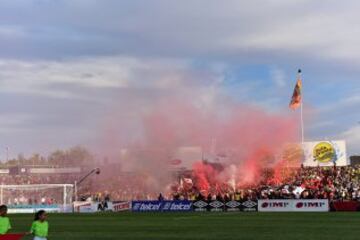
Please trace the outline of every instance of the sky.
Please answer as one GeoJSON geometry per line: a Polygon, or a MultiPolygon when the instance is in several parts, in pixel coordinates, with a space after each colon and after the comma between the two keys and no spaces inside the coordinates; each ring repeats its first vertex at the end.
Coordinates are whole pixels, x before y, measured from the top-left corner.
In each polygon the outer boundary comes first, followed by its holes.
{"type": "MultiPolygon", "coordinates": [[[[207,0],[178,1],[170,0],[107,0],[103,1],[89,0],[1,0],[0,8],[0,159],[5,159],[7,146],[11,157],[21,153],[27,155],[37,152],[45,154],[56,149],[80,145],[96,148],[103,148],[99,141],[107,131],[113,131],[108,126],[120,119],[132,123],[138,114],[159,101],[175,95],[180,99],[195,96],[194,101],[205,109],[232,101],[254,105],[273,113],[298,114],[289,110],[288,105],[295,84],[298,67],[302,69],[305,125],[305,140],[346,139],[349,154],[360,154],[360,44],[360,28],[359,1],[263,0],[229,0],[225,1],[207,0]]],[[[128,124],[128,131],[136,131],[136,125],[128,124]]]]}

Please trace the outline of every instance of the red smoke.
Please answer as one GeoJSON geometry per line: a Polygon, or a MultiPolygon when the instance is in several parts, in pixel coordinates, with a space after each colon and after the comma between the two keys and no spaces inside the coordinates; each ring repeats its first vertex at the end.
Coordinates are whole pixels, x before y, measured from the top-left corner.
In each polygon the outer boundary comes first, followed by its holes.
{"type": "MultiPolygon", "coordinates": [[[[186,100],[178,101],[167,101],[152,107],[140,116],[141,132],[135,142],[131,136],[125,147],[135,152],[139,149],[143,149],[142,154],[132,154],[123,160],[123,164],[130,167],[129,171],[138,171],[144,173],[152,179],[149,187],[153,186],[154,191],[162,191],[172,182],[168,169],[169,161],[179,147],[190,146],[199,146],[204,150],[203,158],[193,163],[194,186],[206,193],[220,189],[223,183],[229,183],[234,188],[239,186],[258,183],[261,179],[261,173],[264,168],[279,168],[281,159],[281,151],[285,144],[298,141],[298,125],[295,119],[285,114],[279,114],[269,113],[264,110],[252,106],[238,105],[224,106],[220,109],[205,110],[190,103],[186,100]],[[221,170],[215,169],[211,164],[202,164],[203,160],[220,164],[225,168],[221,170]]],[[[280,171],[275,171],[280,182],[280,171]]]]}
{"type": "Polygon", "coordinates": [[[224,182],[233,181],[238,185],[249,184],[253,184],[260,181],[261,171],[265,168],[273,168],[278,166],[281,159],[276,156],[281,154],[282,149],[286,143],[297,141],[297,125],[293,118],[278,114],[271,114],[256,108],[252,108],[248,106],[242,106],[232,107],[228,113],[224,114],[213,112],[206,112],[189,104],[174,102],[159,106],[145,117],[143,123],[146,143],[152,147],[166,149],[167,154],[171,155],[176,148],[184,146],[200,146],[204,149],[205,155],[203,160],[211,162],[216,162],[217,154],[220,152],[225,153],[225,157],[220,162],[225,168],[222,172],[213,168],[212,165],[201,164],[201,159],[193,165],[193,169],[197,187],[205,192],[209,192],[211,188],[216,188],[224,182]],[[227,168],[230,165],[235,166],[236,172],[232,177],[227,168]],[[216,146],[211,145],[211,139],[216,139],[216,146]]]}
{"type": "Polygon", "coordinates": [[[216,186],[219,180],[218,178],[219,172],[212,167],[211,165],[202,163],[203,162],[198,162],[193,165],[193,174],[195,178],[195,185],[197,189],[201,190],[203,194],[207,195],[210,191],[210,187],[212,186],[216,186]]]}

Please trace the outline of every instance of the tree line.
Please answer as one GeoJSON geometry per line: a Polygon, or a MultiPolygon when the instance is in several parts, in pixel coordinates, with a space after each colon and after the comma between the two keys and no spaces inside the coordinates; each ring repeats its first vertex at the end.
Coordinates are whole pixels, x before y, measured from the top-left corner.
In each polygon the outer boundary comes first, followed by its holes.
{"type": "Polygon", "coordinates": [[[18,154],[17,157],[1,163],[2,167],[9,166],[16,166],[18,165],[23,166],[27,165],[31,166],[58,166],[73,167],[84,166],[94,164],[95,158],[93,154],[89,150],[84,147],[80,146],[76,146],[68,149],[62,150],[63,149],[58,149],[45,156],[38,153],[35,153],[28,157],[26,157],[22,154],[18,154]]]}

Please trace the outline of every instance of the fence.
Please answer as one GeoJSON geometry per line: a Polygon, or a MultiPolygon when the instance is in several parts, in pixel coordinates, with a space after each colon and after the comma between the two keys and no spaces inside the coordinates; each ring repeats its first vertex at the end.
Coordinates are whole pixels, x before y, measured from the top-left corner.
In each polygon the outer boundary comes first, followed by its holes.
{"type": "Polygon", "coordinates": [[[171,201],[167,200],[161,201],[139,201],[125,202],[127,201],[111,202],[107,203],[107,207],[103,210],[99,205],[100,203],[79,202],[73,205],[75,212],[94,212],[104,210],[115,211],[115,212],[131,210],[133,212],[258,212],[317,212],[340,211],[353,211],[360,210],[360,203],[355,201],[336,201],[330,202],[325,199],[272,199],[270,200],[257,200],[229,201],[225,202],[216,200],[211,201],[201,200],[194,201],[182,200],[177,200],[171,201]]]}

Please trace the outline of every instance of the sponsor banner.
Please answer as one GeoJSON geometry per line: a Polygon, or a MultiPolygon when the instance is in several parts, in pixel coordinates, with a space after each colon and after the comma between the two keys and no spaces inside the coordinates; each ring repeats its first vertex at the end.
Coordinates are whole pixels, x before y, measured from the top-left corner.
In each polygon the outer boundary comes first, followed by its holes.
{"type": "Polygon", "coordinates": [[[319,141],[317,142],[306,142],[303,144],[304,154],[304,159],[303,166],[334,166],[334,164],[337,166],[346,166],[350,164],[349,159],[347,159],[346,148],[346,141],[319,141]]]}
{"type": "Polygon", "coordinates": [[[208,204],[208,210],[211,212],[220,212],[224,211],[225,207],[225,204],[223,202],[216,200],[212,201],[211,200],[208,204]]]}
{"type": "Polygon", "coordinates": [[[132,201],[132,211],[135,212],[142,212],[157,211],[161,211],[162,202],[158,201],[132,201]]]}
{"type": "Polygon", "coordinates": [[[35,210],[34,209],[26,208],[14,208],[12,209],[8,209],[8,213],[10,214],[17,213],[35,213],[35,210]]]}
{"type": "Polygon", "coordinates": [[[192,211],[192,203],[191,201],[183,200],[179,200],[177,201],[165,201],[161,202],[163,203],[162,207],[162,211],[183,211],[181,212],[188,211],[192,211]]]}
{"type": "Polygon", "coordinates": [[[171,159],[168,164],[168,167],[173,170],[180,169],[192,169],[193,164],[202,158],[203,151],[201,147],[193,146],[195,147],[189,147],[183,146],[185,147],[180,147],[176,149],[174,153],[171,157],[171,159]]]}
{"type": "Polygon", "coordinates": [[[165,211],[163,212],[168,211],[168,212],[173,211],[192,211],[192,202],[186,200],[182,201],[178,200],[180,201],[132,201],[131,208],[133,212],[151,212],[156,211],[154,212],[165,211]]]}
{"type": "Polygon", "coordinates": [[[197,200],[199,201],[194,201],[193,204],[193,210],[197,212],[204,212],[208,210],[208,206],[209,206],[208,202],[203,200],[197,200]]]}
{"type": "Polygon", "coordinates": [[[263,212],[325,212],[329,211],[329,204],[328,200],[320,199],[305,200],[285,199],[272,199],[270,200],[258,200],[258,211],[263,212]]]}
{"type": "Polygon", "coordinates": [[[118,212],[130,210],[131,206],[131,202],[127,201],[115,201],[113,202],[109,202],[109,209],[115,212],[118,212]]]}
{"type": "Polygon", "coordinates": [[[85,202],[77,201],[79,202],[74,202],[74,212],[85,213],[90,213],[102,211],[112,211],[117,212],[130,210],[131,206],[131,202],[127,201],[122,201],[106,202],[104,205],[104,202],[85,202]]]}
{"type": "Polygon", "coordinates": [[[98,210],[98,203],[89,202],[85,202],[77,201],[78,202],[74,202],[74,212],[83,213],[90,213],[97,212],[98,210]]]}
{"type": "Polygon", "coordinates": [[[223,202],[216,200],[208,202],[203,200],[198,200],[200,201],[194,201],[193,206],[194,211],[201,212],[207,211],[216,212],[220,212],[224,211],[231,212],[238,212],[243,211],[250,212],[257,211],[257,205],[258,207],[257,201],[248,200],[244,201],[236,201],[234,200],[226,202],[223,202]]]}
{"type": "Polygon", "coordinates": [[[247,200],[245,201],[240,202],[241,204],[241,210],[247,212],[253,212],[258,211],[258,205],[257,201],[247,200]]]}
{"type": "Polygon", "coordinates": [[[239,201],[229,201],[225,203],[225,210],[229,212],[236,212],[241,211],[242,207],[242,203],[239,201]]]}
{"type": "Polygon", "coordinates": [[[0,169],[0,174],[9,174],[10,170],[8,169],[0,169]]]}
{"type": "Polygon", "coordinates": [[[62,212],[60,208],[46,208],[48,207],[41,208],[37,208],[33,207],[35,208],[9,208],[8,211],[9,214],[16,213],[35,213],[40,210],[44,210],[49,213],[58,213],[62,212]]]}
{"type": "Polygon", "coordinates": [[[27,172],[33,174],[66,174],[77,173],[81,173],[81,168],[77,167],[71,167],[67,168],[31,168],[27,169],[27,172]]]}

